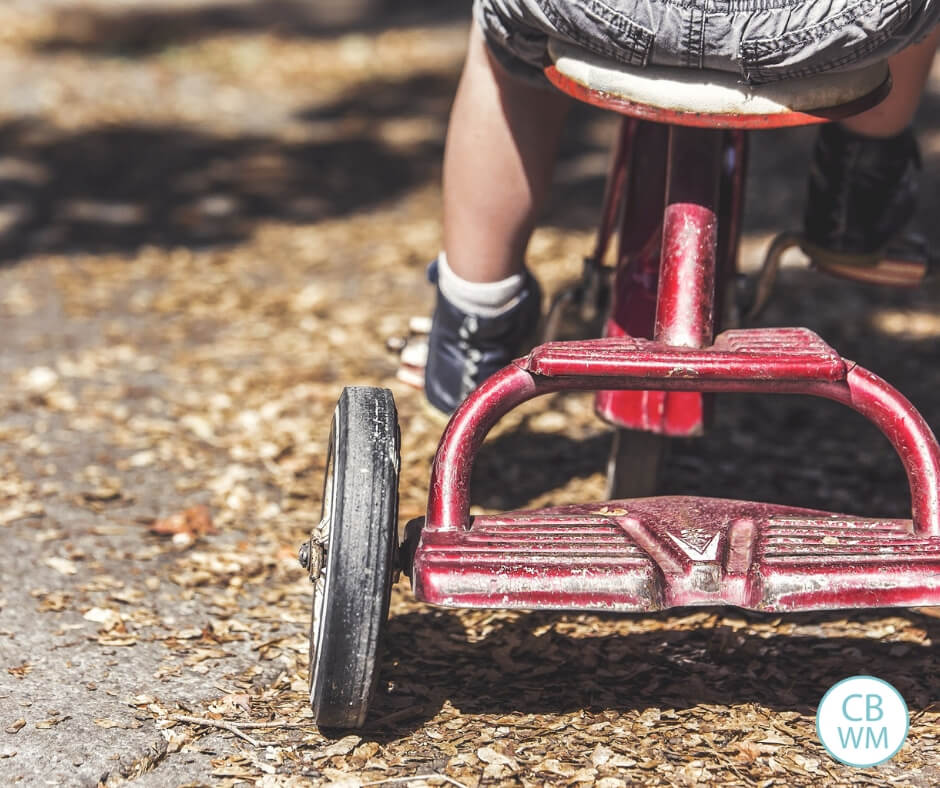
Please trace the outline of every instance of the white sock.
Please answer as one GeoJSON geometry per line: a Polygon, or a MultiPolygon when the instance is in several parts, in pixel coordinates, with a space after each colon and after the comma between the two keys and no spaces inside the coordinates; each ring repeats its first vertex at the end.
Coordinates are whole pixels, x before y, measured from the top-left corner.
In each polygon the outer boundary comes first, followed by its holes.
{"type": "Polygon", "coordinates": [[[512,306],[523,286],[525,279],[524,274],[516,274],[499,281],[480,283],[467,281],[456,275],[449,267],[445,252],[441,251],[437,260],[438,282],[441,292],[448,301],[463,312],[484,317],[492,317],[500,314],[512,306]]]}

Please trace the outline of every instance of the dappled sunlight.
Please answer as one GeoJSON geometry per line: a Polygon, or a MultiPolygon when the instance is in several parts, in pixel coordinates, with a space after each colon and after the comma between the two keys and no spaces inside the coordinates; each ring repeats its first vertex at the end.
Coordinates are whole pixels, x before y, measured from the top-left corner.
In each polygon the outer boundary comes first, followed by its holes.
{"type": "Polygon", "coordinates": [[[878,309],[871,315],[870,320],[872,327],[880,333],[900,339],[911,340],[927,340],[940,338],[940,311],[936,310],[900,309],[878,309]]]}
{"type": "MultiPolygon", "coordinates": [[[[910,745],[871,780],[931,787],[938,742],[937,615],[901,609],[779,616],[708,607],[629,616],[434,609],[417,602],[405,580],[395,586],[379,685],[366,729],[340,736],[313,727],[307,685],[311,583],[296,561],[297,548],[319,522],[331,413],[345,384],[391,388],[401,428],[399,525],[426,512],[429,471],[443,428],[429,413],[422,393],[399,382],[385,341],[431,310],[434,294],[424,271],[442,245],[440,182],[444,138],[471,17],[468,0],[386,0],[386,14],[340,25],[317,20],[310,0],[18,0],[0,4],[0,563],[0,627],[8,648],[0,786],[48,768],[49,783],[142,778],[142,784],[390,785],[433,773],[453,784],[756,785],[852,784],[859,774],[830,762],[815,738],[813,715],[823,691],[848,671],[877,673],[898,684],[914,714],[910,745]]],[[[706,436],[673,443],[658,492],[757,500],[875,516],[910,517],[909,482],[888,440],[849,409],[817,398],[730,395],[718,398],[706,436]]],[[[937,280],[918,290],[881,290],[811,272],[796,249],[787,254],[761,326],[808,326],[840,352],[897,385],[939,432],[937,280]]],[[[601,499],[612,435],[596,416],[591,392],[541,397],[506,415],[481,449],[472,484],[473,513],[601,499]]],[[[548,298],[577,277],[593,244],[616,117],[579,105],[563,140],[551,198],[526,258],[548,298]]],[[[755,134],[741,252],[744,271],[755,271],[777,231],[799,228],[813,128],[755,134]]],[[[919,121],[929,177],[940,160],[940,80],[935,79],[919,121]]],[[[927,180],[922,211],[929,221],[940,208],[940,192],[927,180]]]]}

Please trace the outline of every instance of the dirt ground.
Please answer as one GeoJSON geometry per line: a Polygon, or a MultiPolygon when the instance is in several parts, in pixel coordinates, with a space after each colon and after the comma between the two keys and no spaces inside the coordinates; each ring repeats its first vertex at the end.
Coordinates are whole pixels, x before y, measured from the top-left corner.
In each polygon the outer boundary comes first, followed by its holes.
{"type": "MultiPolygon", "coordinates": [[[[468,23],[468,3],[402,1],[374,25],[329,30],[302,0],[104,2],[14,0],[0,6],[0,697],[0,782],[6,785],[545,785],[935,785],[940,783],[940,617],[907,609],[778,616],[711,608],[619,617],[433,609],[415,602],[404,579],[394,593],[379,689],[367,726],[353,735],[323,735],[313,726],[306,696],[310,586],[294,555],[318,517],[330,415],[344,384],[388,385],[398,402],[403,440],[401,523],[424,512],[429,466],[441,428],[425,414],[418,394],[398,383],[384,341],[430,307],[422,270],[439,248],[439,160],[468,23]],[[833,762],[815,737],[815,706],[833,682],[859,672],[883,677],[899,689],[912,710],[909,740],[893,761],[858,771],[833,762]]],[[[885,439],[849,412],[814,400],[734,396],[721,401],[709,436],[677,446],[667,462],[663,491],[772,501],[870,515],[909,516],[905,474],[885,439]]],[[[887,292],[846,285],[789,267],[762,325],[809,325],[847,355],[892,381],[940,428],[938,284],[913,292],[887,292]]],[[[610,438],[581,395],[554,397],[516,413],[483,450],[473,498],[484,511],[600,499],[610,438]]],[[[531,248],[531,263],[549,291],[575,275],[590,244],[614,125],[601,112],[579,109],[566,139],[552,203],[531,248]]],[[[752,269],[771,234],[798,221],[810,130],[756,136],[743,258],[752,269]]],[[[919,115],[926,168],[923,218],[937,242],[940,71],[919,115]]]]}

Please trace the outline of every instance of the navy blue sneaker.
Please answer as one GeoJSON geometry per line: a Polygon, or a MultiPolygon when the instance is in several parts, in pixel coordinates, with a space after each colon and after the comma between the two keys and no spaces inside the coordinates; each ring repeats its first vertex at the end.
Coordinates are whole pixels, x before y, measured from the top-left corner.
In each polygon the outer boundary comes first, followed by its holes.
{"type": "MultiPolygon", "coordinates": [[[[491,317],[465,313],[449,302],[437,286],[437,300],[428,341],[428,352],[424,383],[427,400],[437,410],[450,415],[475,388],[525,351],[526,342],[531,339],[538,326],[541,306],[541,290],[535,278],[527,272],[522,289],[504,312],[491,317]]],[[[436,264],[429,267],[429,279],[436,284],[436,264]]]]}
{"type": "Polygon", "coordinates": [[[834,123],[820,127],[813,155],[804,223],[804,251],[817,262],[864,266],[875,264],[889,244],[900,236],[916,210],[919,174],[921,162],[916,139],[909,128],[894,137],[879,139],[857,135],[834,123]]]}

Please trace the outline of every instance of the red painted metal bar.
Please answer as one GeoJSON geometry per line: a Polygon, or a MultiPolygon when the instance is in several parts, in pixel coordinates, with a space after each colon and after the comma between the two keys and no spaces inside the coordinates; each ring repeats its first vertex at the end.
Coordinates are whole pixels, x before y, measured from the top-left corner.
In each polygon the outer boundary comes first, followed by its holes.
{"type": "Polygon", "coordinates": [[[668,129],[655,124],[633,121],[632,149],[625,165],[625,173],[628,177],[624,186],[623,207],[620,217],[617,266],[613,285],[611,314],[605,332],[609,336],[634,336],[652,338],[658,276],[667,165],[668,129]]]}
{"type": "Polygon", "coordinates": [[[631,118],[623,118],[605,187],[600,224],[596,241],[593,257],[599,264],[603,263],[624,199],[625,190],[639,122],[631,118]]]}
{"type": "MultiPolygon", "coordinates": [[[[632,146],[627,163],[627,179],[625,184],[624,203],[619,230],[618,266],[622,264],[645,248],[653,237],[658,242],[661,236],[662,212],[665,205],[669,129],[663,125],[633,120],[635,127],[632,139],[632,146]]],[[[655,278],[653,284],[655,290],[655,278]]]]}
{"type": "MultiPolygon", "coordinates": [[[[662,219],[665,199],[668,141],[668,127],[630,118],[628,122],[634,124],[633,149],[627,162],[625,189],[618,238],[617,264],[612,287],[612,303],[604,334],[609,337],[631,336],[653,338],[660,254],[662,239],[662,219]]],[[[662,429],[665,396],[662,392],[602,390],[595,395],[595,410],[599,417],[610,424],[658,431],[662,429]]]]}
{"type": "Polygon", "coordinates": [[[544,69],[546,76],[558,89],[579,100],[598,107],[640,119],[665,124],[703,128],[765,129],[809,125],[849,117],[877,105],[887,96],[891,89],[890,78],[869,94],[853,101],[836,107],[819,109],[812,112],[791,112],[771,115],[761,114],[738,115],[725,113],[705,113],[670,110],[638,103],[590,88],[560,73],[553,64],[544,69]]]}
{"type": "Polygon", "coordinates": [[[563,379],[551,379],[534,376],[514,362],[489,378],[462,403],[452,417],[442,437],[432,465],[427,518],[424,531],[455,530],[469,527],[469,490],[473,461],[487,434],[501,417],[518,405],[538,395],[565,388],[563,379]]]}
{"type": "Polygon", "coordinates": [[[734,297],[733,288],[738,268],[738,256],[742,226],[743,210],[748,162],[748,134],[740,130],[730,130],[725,133],[722,155],[718,215],[718,255],[716,267],[715,332],[724,330],[727,315],[726,300],[734,297]]]}
{"type": "Polygon", "coordinates": [[[721,130],[711,130],[693,129],[674,126],[669,128],[666,204],[694,203],[717,213],[725,132],[721,130]]]}
{"type": "Polygon", "coordinates": [[[525,362],[521,360],[508,366],[488,380],[469,397],[453,416],[441,440],[433,463],[426,526],[428,532],[469,528],[470,482],[473,464],[479,448],[489,431],[500,417],[519,404],[539,395],[564,390],[593,390],[601,388],[652,389],[719,392],[786,393],[826,397],[850,407],[873,422],[889,440],[899,455],[910,483],[914,528],[919,535],[940,536],[940,448],[928,425],[909,401],[877,375],[853,365],[844,381],[782,380],[771,377],[746,379],[704,379],[696,376],[667,378],[653,377],[591,377],[587,365],[583,375],[550,377],[532,374],[522,366],[525,362]]]}
{"type": "Polygon", "coordinates": [[[718,230],[717,225],[718,191],[721,178],[722,132],[672,127],[669,134],[667,189],[654,335],[655,339],[670,345],[701,348],[710,344],[713,336],[716,265],[718,230]]]}
{"type": "MultiPolygon", "coordinates": [[[[643,121],[638,123],[634,142],[635,152],[631,160],[619,235],[618,263],[613,286],[613,303],[604,334],[610,337],[653,337],[663,232],[663,209],[666,203],[666,190],[671,131],[667,126],[643,121]]],[[[703,429],[703,402],[700,394],[685,392],[602,390],[596,394],[595,409],[600,418],[614,425],[677,436],[699,435],[703,429]]],[[[679,147],[673,146],[672,155],[683,162],[684,174],[674,179],[702,183],[693,173],[702,167],[702,153],[696,141],[686,136],[679,147]]],[[[673,183],[672,190],[681,197],[692,197],[692,193],[680,183],[673,183]]]]}
{"type": "Polygon", "coordinates": [[[661,264],[654,336],[656,340],[675,346],[699,348],[709,345],[713,337],[715,274],[717,239],[717,218],[712,210],[693,203],[670,204],[666,209],[663,234],[663,251],[661,264]]]}
{"type": "Polygon", "coordinates": [[[849,370],[845,385],[832,384],[820,386],[810,393],[830,398],[852,408],[877,426],[890,442],[902,460],[910,487],[912,503],[912,516],[915,532],[925,536],[940,537],[940,448],[929,426],[917,409],[899,392],[877,375],[859,366],[853,364],[849,370]]]}

